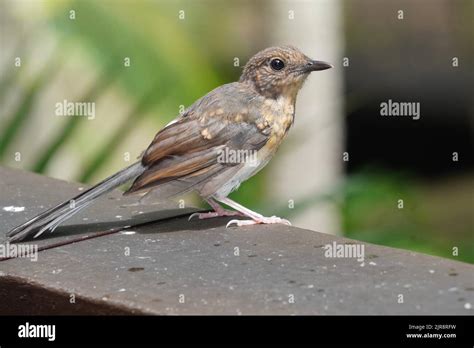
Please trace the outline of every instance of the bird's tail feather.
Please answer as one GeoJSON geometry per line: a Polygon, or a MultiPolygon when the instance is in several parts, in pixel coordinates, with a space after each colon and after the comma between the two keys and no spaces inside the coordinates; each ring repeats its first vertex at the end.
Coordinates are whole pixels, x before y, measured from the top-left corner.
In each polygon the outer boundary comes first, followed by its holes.
{"type": "Polygon", "coordinates": [[[48,229],[52,231],[60,224],[90,204],[96,199],[102,195],[125,183],[141,174],[145,169],[141,162],[137,162],[104,180],[93,187],[83,192],[75,197],[56,206],[38,215],[21,225],[8,232],[9,241],[16,242],[21,240],[34,234],[34,239],[48,229]]]}

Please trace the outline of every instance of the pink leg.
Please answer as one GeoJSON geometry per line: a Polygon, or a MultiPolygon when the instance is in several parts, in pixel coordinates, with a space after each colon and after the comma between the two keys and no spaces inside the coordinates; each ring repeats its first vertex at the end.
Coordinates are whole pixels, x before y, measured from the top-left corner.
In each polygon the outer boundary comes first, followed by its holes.
{"type": "Polygon", "coordinates": [[[244,215],[249,217],[253,220],[232,220],[228,222],[227,227],[231,226],[233,224],[239,226],[259,224],[273,224],[278,223],[282,224],[291,225],[291,224],[288,220],[284,219],[274,216],[269,217],[265,217],[260,214],[253,211],[243,206],[238,203],[233,201],[228,198],[223,198],[221,199],[217,199],[221,202],[235,209],[240,212],[244,215]]]}
{"type": "Polygon", "coordinates": [[[214,211],[205,213],[193,213],[188,219],[188,221],[192,219],[193,217],[198,216],[199,219],[207,219],[216,217],[233,216],[240,216],[244,215],[241,212],[237,211],[226,210],[211,198],[207,199],[205,199],[207,203],[211,206],[214,211]]]}

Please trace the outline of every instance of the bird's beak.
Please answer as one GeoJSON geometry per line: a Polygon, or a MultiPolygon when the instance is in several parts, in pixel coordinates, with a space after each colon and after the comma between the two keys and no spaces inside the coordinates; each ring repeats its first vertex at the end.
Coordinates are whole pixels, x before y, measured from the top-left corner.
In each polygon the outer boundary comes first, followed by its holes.
{"type": "Polygon", "coordinates": [[[305,65],[304,69],[306,72],[319,71],[328,69],[333,68],[333,65],[323,61],[311,60],[305,65]]]}

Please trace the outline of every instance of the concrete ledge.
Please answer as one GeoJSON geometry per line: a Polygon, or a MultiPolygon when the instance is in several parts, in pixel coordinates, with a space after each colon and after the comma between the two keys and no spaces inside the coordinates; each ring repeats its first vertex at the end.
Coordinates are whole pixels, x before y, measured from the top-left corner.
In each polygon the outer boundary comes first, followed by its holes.
{"type": "MultiPolygon", "coordinates": [[[[465,314],[473,314],[474,296],[474,266],[441,258],[374,245],[302,229],[280,225],[225,229],[226,219],[187,222],[187,215],[194,209],[182,210],[170,202],[152,206],[138,206],[114,192],[111,199],[105,199],[83,212],[69,225],[43,239],[25,244],[37,243],[41,246],[87,233],[121,225],[145,224],[124,231],[41,251],[36,262],[20,258],[0,261],[0,312],[4,314],[465,314]],[[362,263],[353,258],[327,258],[323,247],[334,242],[340,245],[361,244],[365,249],[365,259],[362,263]]],[[[69,197],[77,191],[78,186],[28,173],[0,168],[0,181],[2,192],[0,199],[0,242],[5,243],[5,234],[9,229],[50,205],[69,197]],[[1,208],[11,206],[26,207],[22,212],[7,212],[1,208]]]]}

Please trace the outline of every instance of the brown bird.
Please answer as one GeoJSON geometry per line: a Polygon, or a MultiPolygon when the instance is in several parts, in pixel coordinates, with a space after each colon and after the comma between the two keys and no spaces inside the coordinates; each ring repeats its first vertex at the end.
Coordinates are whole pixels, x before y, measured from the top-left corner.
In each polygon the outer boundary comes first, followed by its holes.
{"type": "Polygon", "coordinates": [[[265,217],[231,200],[227,196],[243,182],[255,174],[267,164],[276,152],[294,121],[296,96],[310,72],[332,68],[328,63],[311,59],[293,46],[267,48],[253,56],[245,66],[239,81],[220,86],[195,102],[181,115],[158,132],[152,142],[137,162],[115,174],[74,198],[44,212],[12,230],[8,234],[10,241],[18,241],[32,235],[36,237],[48,230],[52,231],[61,223],[91,203],[100,196],[129,181],[134,180],[126,195],[137,193],[152,193],[164,199],[195,190],[215,210],[208,213],[192,214],[202,219],[220,216],[246,215],[250,220],[231,220],[227,226],[234,224],[238,226],[265,223],[290,223],[276,216],[265,217]],[[218,201],[236,210],[232,211],[222,209],[218,201]]]}

